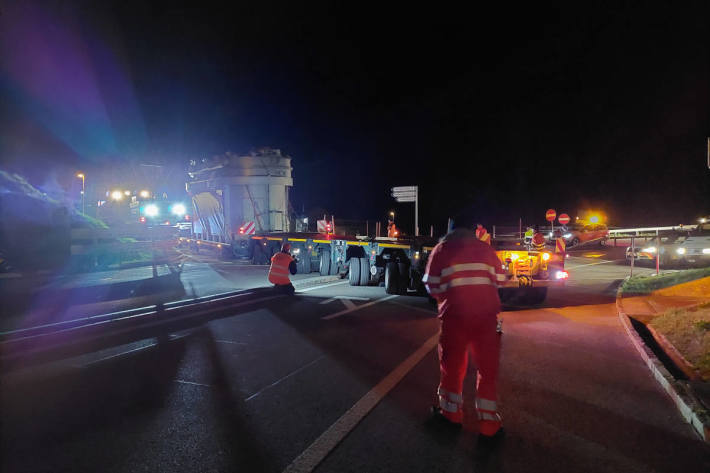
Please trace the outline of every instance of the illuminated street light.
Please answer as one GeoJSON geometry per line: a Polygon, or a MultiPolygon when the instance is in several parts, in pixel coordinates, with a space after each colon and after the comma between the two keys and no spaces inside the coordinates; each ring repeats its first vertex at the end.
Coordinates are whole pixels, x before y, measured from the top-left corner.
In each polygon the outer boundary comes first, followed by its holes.
{"type": "Polygon", "coordinates": [[[86,214],[85,213],[85,176],[83,173],[79,173],[75,176],[82,179],[82,189],[81,193],[82,199],[82,213],[86,214]]]}
{"type": "Polygon", "coordinates": [[[123,199],[123,194],[121,191],[117,190],[116,190],[111,193],[111,198],[116,201],[119,201],[123,199]]]}
{"type": "Polygon", "coordinates": [[[150,196],[150,192],[147,190],[142,190],[139,195],[140,195],[141,198],[149,198],[150,196]]]}
{"type": "Polygon", "coordinates": [[[130,196],[131,192],[129,190],[125,190],[124,193],[126,196],[130,196]]]}

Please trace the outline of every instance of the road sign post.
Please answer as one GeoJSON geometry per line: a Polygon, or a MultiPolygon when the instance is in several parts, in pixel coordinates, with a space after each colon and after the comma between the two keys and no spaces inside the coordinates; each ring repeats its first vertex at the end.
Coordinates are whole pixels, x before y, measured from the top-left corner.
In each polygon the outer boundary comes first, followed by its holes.
{"type": "Polygon", "coordinates": [[[556,213],[557,212],[553,209],[548,209],[546,213],[546,220],[550,222],[551,224],[551,229],[554,234],[554,221],[557,216],[556,213]]]}
{"type": "Polygon", "coordinates": [[[415,202],[415,236],[419,236],[418,217],[418,186],[401,186],[399,187],[393,187],[391,190],[391,194],[394,199],[398,202],[415,202]]]}

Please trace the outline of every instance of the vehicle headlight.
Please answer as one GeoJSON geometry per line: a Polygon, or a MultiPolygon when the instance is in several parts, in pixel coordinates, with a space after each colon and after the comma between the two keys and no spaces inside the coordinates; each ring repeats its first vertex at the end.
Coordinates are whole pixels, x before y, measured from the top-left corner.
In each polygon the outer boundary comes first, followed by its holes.
{"type": "Polygon", "coordinates": [[[151,217],[155,217],[160,214],[159,213],[159,207],[153,204],[151,204],[146,206],[144,211],[146,216],[151,217]]]}
{"type": "Polygon", "coordinates": [[[710,254],[710,248],[704,248],[702,251],[703,254],[710,254]]]}
{"type": "Polygon", "coordinates": [[[552,238],[553,237],[553,233],[551,232],[548,233],[548,238],[552,238]]]}
{"type": "Polygon", "coordinates": [[[676,253],[680,255],[684,255],[686,253],[686,249],[682,247],[676,249],[676,253]]]}
{"type": "Polygon", "coordinates": [[[640,251],[645,252],[654,253],[657,251],[656,247],[652,246],[650,247],[644,248],[640,251]]]}
{"type": "Polygon", "coordinates": [[[186,213],[186,209],[184,205],[179,203],[172,206],[172,213],[178,216],[182,216],[186,213]]]}
{"type": "Polygon", "coordinates": [[[519,254],[515,253],[513,253],[510,255],[510,259],[513,261],[517,260],[518,258],[519,260],[519,254]]]}
{"type": "Polygon", "coordinates": [[[542,256],[543,261],[548,261],[550,258],[550,254],[548,253],[543,253],[542,256]]]}
{"type": "Polygon", "coordinates": [[[300,249],[298,248],[294,249],[292,251],[293,254],[298,254],[300,253],[300,249]]]}
{"type": "Polygon", "coordinates": [[[570,233],[565,233],[563,236],[563,238],[568,239],[572,237],[572,234],[570,233]]]}

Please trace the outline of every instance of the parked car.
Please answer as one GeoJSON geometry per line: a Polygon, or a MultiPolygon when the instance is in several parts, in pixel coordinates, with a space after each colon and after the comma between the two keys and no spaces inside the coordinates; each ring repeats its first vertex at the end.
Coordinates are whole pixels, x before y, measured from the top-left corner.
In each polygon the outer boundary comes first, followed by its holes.
{"type": "Polygon", "coordinates": [[[568,226],[566,231],[562,235],[565,240],[567,246],[571,247],[592,242],[597,242],[601,243],[607,239],[609,231],[607,225],[596,223],[583,224],[575,223],[568,226]]]}

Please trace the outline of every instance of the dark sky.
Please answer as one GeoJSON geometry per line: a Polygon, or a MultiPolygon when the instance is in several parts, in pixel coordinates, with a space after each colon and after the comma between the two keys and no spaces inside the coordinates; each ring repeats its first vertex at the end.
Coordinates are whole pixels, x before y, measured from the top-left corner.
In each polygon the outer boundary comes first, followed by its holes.
{"type": "Polygon", "coordinates": [[[160,176],[181,189],[180,172],[190,159],[272,145],[293,157],[295,174],[294,207],[324,208],[342,218],[377,218],[393,207],[404,220],[412,213],[411,204],[394,205],[388,191],[394,184],[421,186],[420,227],[443,223],[448,215],[467,215],[493,224],[542,219],[549,206],[573,214],[580,208],[605,208],[615,225],[684,223],[710,211],[710,172],[706,165],[706,138],[710,133],[710,40],[706,2],[680,8],[678,2],[637,8],[618,1],[563,9],[535,6],[525,10],[507,2],[498,9],[436,7],[383,9],[383,2],[334,4],[242,2],[228,7],[212,3],[94,2],[2,2],[0,151],[3,167],[26,174],[37,185],[77,186],[72,177],[77,167],[130,180],[142,175],[137,163],[148,162],[174,166],[160,176]]]}

